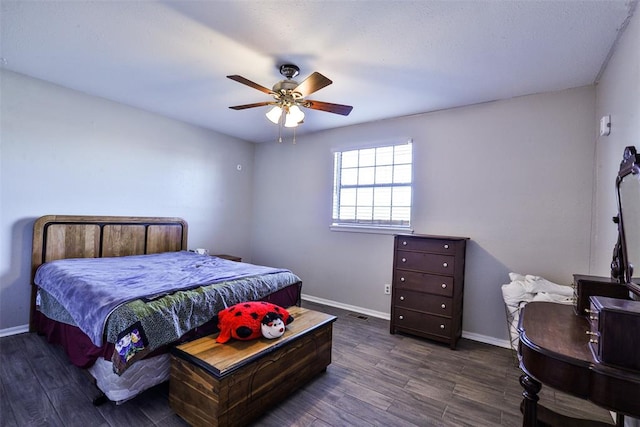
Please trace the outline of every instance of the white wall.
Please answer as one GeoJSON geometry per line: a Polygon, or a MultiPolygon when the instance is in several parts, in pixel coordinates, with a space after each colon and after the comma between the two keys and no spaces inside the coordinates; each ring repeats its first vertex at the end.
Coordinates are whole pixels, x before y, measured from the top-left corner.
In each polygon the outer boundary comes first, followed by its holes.
{"type": "Polygon", "coordinates": [[[637,12],[620,39],[617,47],[597,87],[596,94],[596,104],[597,120],[604,115],[611,115],[611,135],[598,137],[596,146],[597,158],[594,217],[594,228],[593,239],[594,251],[591,264],[594,274],[608,276],[613,249],[617,236],[617,229],[611,219],[617,212],[617,203],[615,193],[615,180],[625,147],[633,145],[640,151],[640,17],[637,12]]]}
{"type": "Polygon", "coordinates": [[[573,273],[589,273],[591,213],[595,132],[595,88],[584,87],[561,92],[537,95],[343,128],[298,138],[297,144],[261,144],[256,149],[253,234],[253,257],[256,262],[289,267],[301,276],[305,295],[366,309],[375,313],[389,313],[390,297],[383,294],[383,283],[390,283],[392,274],[392,236],[330,231],[332,176],[332,149],[392,138],[412,137],[414,141],[414,221],[416,233],[470,236],[467,258],[463,330],[468,334],[504,340],[508,337],[500,286],[509,282],[508,271],[540,275],[558,283],[571,284],[573,273]]]}
{"type": "Polygon", "coordinates": [[[1,71],[0,202],[0,330],[28,324],[30,291],[30,257],[33,222],[37,217],[48,214],[167,216],[183,217],[189,224],[189,247],[207,247],[213,252],[227,252],[250,258],[250,224],[252,200],[254,144],[189,125],[6,71],[1,71]],[[241,172],[235,168],[238,164],[244,165],[241,172]]]}

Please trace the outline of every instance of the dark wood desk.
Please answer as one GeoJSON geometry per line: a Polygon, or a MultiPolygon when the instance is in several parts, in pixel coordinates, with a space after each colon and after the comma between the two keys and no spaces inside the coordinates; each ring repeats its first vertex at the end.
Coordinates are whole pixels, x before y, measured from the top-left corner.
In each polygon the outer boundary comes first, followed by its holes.
{"type": "MultiPolygon", "coordinates": [[[[594,358],[588,346],[589,337],[586,333],[589,328],[588,320],[584,317],[576,315],[572,306],[545,302],[533,302],[526,305],[521,312],[519,324],[520,340],[518,352],[521,367],[524,372],[519,381],[523,387],[523,426],[530,427],[537,426],[540,420],[549,425],[581,425],[583,420],[570,419],[537,405],[538,397],[542,384],[590,401],[609,410],[625,415],[640,417],[640,371],[633,371],[600,364],[594,358]]],[[[619,420],[624,417],[618,417],[618,425],[622,425],[619,420]]],[[[599,425],[591,421],[588,425],[599,425]]]]}

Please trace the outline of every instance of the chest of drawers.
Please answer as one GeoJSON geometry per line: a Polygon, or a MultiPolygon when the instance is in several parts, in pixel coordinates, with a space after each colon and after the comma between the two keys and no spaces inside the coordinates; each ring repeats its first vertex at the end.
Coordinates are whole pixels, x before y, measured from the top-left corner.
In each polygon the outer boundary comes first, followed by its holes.
{"type": "Polygon", "coordinates": [[[466,243],[469,238],[446,236],[409,235],[396,235],[394,242],[394,254],[390,332],[394,335],[397,331],[448,343],[453,350],[461,336],[466,243]]]}

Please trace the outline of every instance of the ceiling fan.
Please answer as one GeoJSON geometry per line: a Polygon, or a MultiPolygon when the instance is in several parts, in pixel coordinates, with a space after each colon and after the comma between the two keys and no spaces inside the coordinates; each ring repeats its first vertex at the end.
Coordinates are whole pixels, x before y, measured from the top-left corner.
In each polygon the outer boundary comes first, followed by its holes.
{"type": "Polygon", "coordinates": [[[292,79],[299,74],[299,67],[293,64],[284,64],[280,66],[280,72],[286,79],[275,84],[271,90],[238,75],[229,75],[228,78],[251,87],[272,96],[275,100],[228,107],[237,110],[266,106],[274,106],[266,114],[267,118],[274,123],[288,127],[295,127],[303,122],[304,114],[300,107],[308,108],[348,116],[352,110],[352,106],[324,102],[306,99],[307,96],[331,84],[331,80],[316,71],[300,83],[292,79]]]}

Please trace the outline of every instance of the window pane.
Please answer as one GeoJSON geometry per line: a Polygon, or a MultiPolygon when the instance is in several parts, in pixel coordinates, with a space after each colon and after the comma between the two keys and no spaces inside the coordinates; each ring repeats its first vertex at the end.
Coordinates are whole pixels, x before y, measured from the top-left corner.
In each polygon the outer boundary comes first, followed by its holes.
{"type": "Polygon", "coordinates": [[[356,202],[356,189],[354,188],[350,188],[348,189],[342,189],[340,192],[340,206],[349,205],[355,206],[356,202]]]}
{"type": "Polygon", "coordinates": [[[342,152],[342,167],[344,168],[357,167],[358,165],[358,150],[344,152],[342,152]]]}
{"type": "Polygon", "coordinates": [[[412,169],[410,164],[406,165],[400,165],[394,167],[394,172],[393,183],[411,183],[412,180],[411,175],[411,169],[412,169]]]}
{"type": "Polygon", "coordinates": [[[389,206],[383,207],[378,206],[374,207],[373,215],[373,219],[377,221],[390,221],[391,217],[391,207],[389,206]]]}
{"type": "Polygon", "coordinates": [[[405,144],[399,145],[394,147],[394,153],[395,151],[394,160],[395,164],[408,164],[412,163],[412,144],[405,144]]]}
{"type": "Polygon", "coordinates": [[[393,182],[393,172],[394,166],[382,166],[376,168],[375,175],[375,184],[389,184],[393,182]]]}
{"type": "Polygon", "coordinates": [[[394,146],[388,147],[381,147],[377,149],[376,154],[376,165],[378,166],[385,165],[389,165],[393,164],[394,158],[394,146]]]}
{"type": "Polygon", "coordinates": [[[340,215],[339,219],[344,221],[351,220],[355,220],[355,207],[351,206],[352,207],[348,207],[342,206],[340,209],[340,215]]]}
{"type": "Polygon", "coordinates": [[[376,149],[374,148],[372,149],[367,149],[359,150],[360,152],[359,166],[361,167],[368,166],[374,166],[375,164],[375,153],[376,149]]]}
{"type": "Polygon", "coordinates": [[[372,218],[372,207],[370,206],[358,206],[356,212],[356,214],[358,221],[370,221],[372,218]]]}
{"type": "Polygon", "coordinates": [[[393,207],[392,210],[392,220],[395,221],[405,221],[408,223],[410,220],[410,208],[408,207],[393,207]]]}
{"type": "Polygon", "coordinates": [[[407,207],[411,206],[411,189],[408,187],[394,187],[392,198],[393,202],[393,206],[398,206],[407,207]]]}
{"type": "Polygon", "coordinates": [[[380,187],[374,189],[374,206],[380,206],[387,207],[391,206],[391,187],[380,187]]]}
{"type": "Polygon", "coordinates": [[[358,169],[356,168],[351,168],[349,169],[343,169],[341,175],[342,185],[357,185],[358,169]]]}
{"type": "Polygon", "coordinates": [[[369,187],[370,188],[358,188],[357,193],[357,203],[358,207],[365,206],[372,206],[373,204],[373,188],[369,187]]]}
{"type": "Polygon", "coordinates": [[[359,174],[358,185],[372,185],[374,182],[375,172],[375,168],[373,167],[368,167],[364,168],[360,168],[359,170],[359,174]]]}

